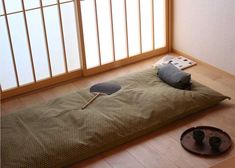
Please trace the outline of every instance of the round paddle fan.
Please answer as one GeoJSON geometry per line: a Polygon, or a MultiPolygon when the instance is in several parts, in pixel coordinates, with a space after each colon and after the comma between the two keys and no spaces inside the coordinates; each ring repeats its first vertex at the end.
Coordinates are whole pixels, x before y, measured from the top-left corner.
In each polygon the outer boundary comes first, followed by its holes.
{"type": "Polygon", "coordinates": [[[84,109],[98,97],[98,96],[103,95],[110,95],[116,92],[121,89],[121,86],[117,84],[109,82],[103,82],[105,83],[101,83],[93,85],[90,89],[90,92],[95,94],[95,96],[90,99],[81,109],[83,110],[84,109]]]}

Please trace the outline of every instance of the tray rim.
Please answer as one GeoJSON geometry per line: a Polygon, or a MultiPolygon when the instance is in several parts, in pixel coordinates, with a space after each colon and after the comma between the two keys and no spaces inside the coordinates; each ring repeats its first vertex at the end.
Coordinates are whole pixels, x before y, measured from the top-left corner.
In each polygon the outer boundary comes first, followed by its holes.
{"type": "Polygon", "coordinates": [[[218,127],[208,126],[193,126],[195,127],[191,127],[187,129],[181,134],[180,141],[182,147],[187,151],[194,154],[202,156],[215,156],[220,155],[226,152],[230,149],[231,149],[233,142],[232,144],[232,140],[228,133],[227,133],[221,129],[217,128],[218,127]],[[199,153],[191,150],[185,147],[182,142],[183,137],[189,132],[195,129],[211,129],[216,130],[220,132],[221,132],[227,136],[230,142],[229,147],[225,150],[221,152],[209,154],[203,153],[199,153]]]}

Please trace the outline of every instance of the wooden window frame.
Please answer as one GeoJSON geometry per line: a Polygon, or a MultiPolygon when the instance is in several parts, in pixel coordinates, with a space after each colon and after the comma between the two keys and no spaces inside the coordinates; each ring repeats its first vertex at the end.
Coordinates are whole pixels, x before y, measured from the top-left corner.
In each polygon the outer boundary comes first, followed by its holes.
{"type": "MultiPolygon", "coordinates": [[[[12,54],[17,83],[17,87],[2,91],[2,88],[0,87],[1,96],[1,100],[6,100],[15,96],[19,96],[23,94],[30,93],[37,90],[48,87],[51,87],[60,83],[92,75],[116,68],[149,58],[165,54],[172,51],[172,4],[172,0],[166,0],[166,11],[165,9],[166,15],[166,24],[165,22],[166,28],[166,46],[158,49],[154,49],[151,51],[139,54],[135,56],[129,57],[129,53],[126,58],[119,60],[109,63],[92,68],[88,69],[86,65],[85,50],[82,24],[81,9],[80,0],[74,1],[75,7],[75,11],[77,23],[77,33],[80,56],[81,69],[68,72],[67,67],[66,57],[64,45],[64,39],[62,39],[64,56],[64,61],[66,65],[66,73],[52,77],[50,61],[50,57],[48,56],[49,67],[50,73],[50,77],[46,79],[39,81],[35,81],[35,75],[33,82],[27,85],[19,86],[16,66],[14,60],[14,52],[12,47],[10,44],[12,54]]],[[[3,4],[5,17],[8,31],[9,33],[9,28],[8,23],[5,6],[3,4]]],[[[61,33],[63,36],[63,31],[62,22],[60,14],[59,15],[60,25],[61,29],[61,33]]],[[[58,9],[60,13],[60,3],[58,3],[58,9]]],[[[30,47],[30,42],[27,34],[28,44],[30,47]]],[[[42,16],[43,18],[43,11],[41,5],[42,16]]],[[[23,8],[23,12],[28,11],[23,8]]],[[[154,47],[154,38],[153,40],[153,49],[154,47]]],[[[126,33],[126,37],[128,41],[128,37],[126,33]]],[[[155,16],[152,16],[153,21],[155,16]]],[[[154,35],[154,28],[153,30],[153,37],[154,35]]],[[[49,54],[48,50],[46,54],[49,54]]],[[[33,68],[33,62],[31,62],[33,68]]],[[[44,34],[46,32],[44,29],[44,34]]],[[[112,7],[111,10],[112,13],[112,7]]],[[[8,39],[11,40],[11,38],[8,39]]],[[[128,53],[128,47],[127,50],[128,53]]],[[[27,24],[26,27],[27,29],[27,24]]],[[[127,30],[127,25],[126,28],[127,30]]],[[[46,33],[45,35],[46,38],[46,33]]]]}

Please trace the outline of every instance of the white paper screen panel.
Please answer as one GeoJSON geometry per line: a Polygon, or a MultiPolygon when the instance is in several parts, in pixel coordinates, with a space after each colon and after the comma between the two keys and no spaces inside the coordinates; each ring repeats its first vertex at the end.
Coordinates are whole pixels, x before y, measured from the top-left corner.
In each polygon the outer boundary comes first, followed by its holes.
{"type": "Polygon", "coordinates": [[[72,0],[70,0],[60,0],[60,2],[68,2],[72,0]]]}
{"type": "Polygon", "coordinates": [[[6,13],[10,13],[20,11],[22,11],[22,5],[21,0],[5,0],[6,13]]]}
{"type": "Polygon", "coordinates": [[[76,24],[75,20],[76,20],[75,16],[74,3],[72,2],[68,2],[70,3],[61,4],[61,8],[62,22],[64,34],[65,43],[66,55],[68,67],[68,71],[72,71],[78,69],[80,69],[80,58],[77,35],[76,24]]]}
{"type": "Polygon", "coordinates": [[[42,2],[43,6],[50,5],[57,3],[57,0],[42,0],[42,2]]]}
{"type": "Polygon", "coordinates": [[[119,60],[127,57],[127,46],[126,33],[125,16],[125,1],[123,0],[112,0],[112,9],[113,23],[114,39],[115,57],[116,59],[114,60],[119,60]]]}
{"type": "Polygon", "coordinates": [[[8,17],[10,30],[12,42],[14,53],[16,64],[18,74],[19,82],[20,85],[24,85],[28,83],[32,83],[33,81],[33,76],[30,58],[30,56],[26,34],[25,23],[23,18],[23,14],[21,11],[20,13],[14,14],[13,14],[8,17]]]}
{"type": "Polygon", "coordinates": [[[166,0],[87,0],[78,2],[73,0],[1,0],[0,5],[1,35],[1,40],[0,45],[1,51],[1,64],[0,68],[1,74],[7,74],[1,76],[1,87],[3,91],[49,79],[59,75],[63,75],[81,69],[81,64],[80,59],[85,58],[86,64],[85,69],[89,69],[97,67],[123,59],[127,59],[150,51],[153,51],[166,46],[166,0]],[[75,9],[75,4],[80,4],[81,14],[83,33],[83,39],[79,39],[78,33],[78,29],[76,21],[80,18],[75,9]],[[80,47],[79,42],[84,42],[85,52],[80,47]],[[80,55],[80,51],[86,55],[80,55]]]}
{"type": "Polygon", "coordinates": [[[45,19],[48,41],[50,56],[51,61],[52,71],[53,76],[61,74],[65,72],[65,64],[63,58],[64,57],[63,53],[61,36],[60,32],[59,19],[58,14],[58,10],[56,6],[54,6],[50,7],[44,8],[45,19]]]}
{"type": "Polygon", "coordinates": [[[35,71],[36,75],[36,80],[40,80],[48,78],[50,75],[48,62],[47,57],[46,47],[45,42],[43,28],[41,14],[40,8],[36,10],[31,10],[26,12],[27,24],[28,22],[28,28],[31,46],[34,64],[35,71]]]}
{"type": "Polygon", "coordinates": [[[113,53],[112,36],[112,29],[110,7],[110,0],[101,0],[103,1],[97,0],[97,8],[98,26],[99,32],[100,48],[101,60],[101,64],[104,64],[109,63],[114,61],[113,57],[113,53]]]}
{"type": "Polygon", "coordinates": [[[4,11],[3,13],[3,6],[1,1],[0,4],[0,15],[3,15],[4,11]]]}
{"type": "Polygon", "coordinates": [[[153,50],[153,27],[152,8],[152,0],[140,0],[141,25],[141,30],[142,48],[142,52],[145,52],[153,50]]]}
{"type": "Polygon", "coordinates": [[[100,65],[99,58],[98,38],[97,29],[96,19],[95,4],[94,0],[88,0],[84,1],[81,1],[81,6],[83,30],[85,47],[85,52],[86,58],[87,68],[92,68],[100,65]]]}
{"type": "Polygon", "coordinates": [[[96,0],[87,0],[81,1],[82,19],[86,57],[86,64],[88,69],[100,66],[104,64],[112,62],[129,57],[131,57],[157,49],[162,48],[166,46],[166,8],[166,0],[102,0],[104,1],[96,0]]]}
{"type": "Polygon", "coordinates": [[[5,22],[5,18],[4,17],[0,17],[0,31],[1,29],[0,38],[0,47],[1,45],[0,54],[0,79],[1,83],[0,83],[3,90],[8,90],[6,89],[12,88],[17,86],[15,75],[12,58],[11,53],[10,45],[9,41],[8,34],[5,22]]]}
{"type": "Polygon", "coordinates": [[[155,49],[161,48],[166,46],[166,22],[165,18],[166,8],[166,1],[164,0],[154,0],[154,33],[155,49]]]}
{"type": "Polygon", "coordinates": [[[45,80],[61,74],[69,73],[72,71],[80,69],[80,59],[77,32],[76,22],[74,1],[70,0],[63,1],[53,0],[35,0],[31,1],[27,0],[1,0],[0,5],[0,11],[1,31],[0,35],[1,37],[0,46],[1,50],[0,63],[0,69],[1,75],[0,82],[2,91],[4,91],[45,80]]]}
{"type": "Polygon", "coordinates": [[[24,3],[25,9],[30,9],[40,7],[40,3],[39,0],[24,0],[24,3]]]}
{"type": "Polygon", "coordinates": [[[127,0],[126,3],[127,15],[127,19],[128,37],[129,55],[130,56],[134,56],[141,53],[140,48],[140,34],[139,9],[139,0],[127,0]]]}

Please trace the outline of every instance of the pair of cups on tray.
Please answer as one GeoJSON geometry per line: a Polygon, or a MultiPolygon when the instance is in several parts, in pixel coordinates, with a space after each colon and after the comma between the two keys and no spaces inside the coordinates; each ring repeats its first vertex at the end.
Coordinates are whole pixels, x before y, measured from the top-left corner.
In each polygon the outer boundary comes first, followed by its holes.
{"type": "MultiPolygon", "coordinates": [[[[194,129],[193,132],[193,137],[197,144],[199,145],[203,145],[203,141],[205,137],[205,134],[203,130],[199,129],[194,129]]],[[[209,139],[209,145],[210,145],[212,150],[218,150],[222,142],[221,138],[217,136],[210,136],[209,139]]]]}

